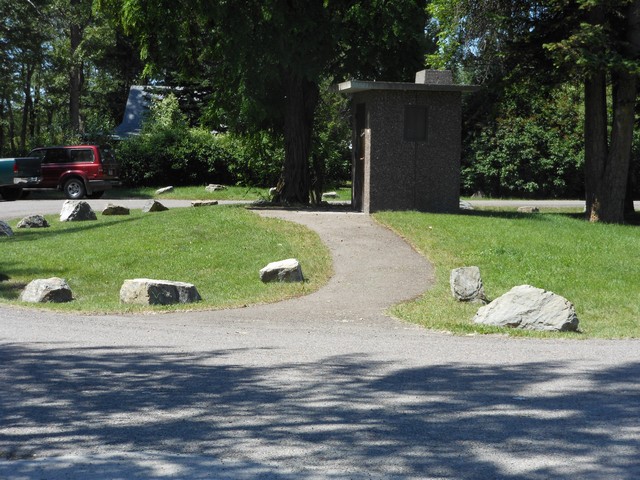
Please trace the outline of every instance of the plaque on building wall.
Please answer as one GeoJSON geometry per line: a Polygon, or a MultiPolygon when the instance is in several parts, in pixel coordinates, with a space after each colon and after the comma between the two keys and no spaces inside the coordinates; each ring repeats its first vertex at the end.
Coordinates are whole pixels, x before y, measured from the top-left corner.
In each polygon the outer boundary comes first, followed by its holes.
{"type": "Polygon", "coordinates": [[[428,107],[417,105],[406,105],[404,115],[404,141],[427,141],[428,117],[428,107]]]}

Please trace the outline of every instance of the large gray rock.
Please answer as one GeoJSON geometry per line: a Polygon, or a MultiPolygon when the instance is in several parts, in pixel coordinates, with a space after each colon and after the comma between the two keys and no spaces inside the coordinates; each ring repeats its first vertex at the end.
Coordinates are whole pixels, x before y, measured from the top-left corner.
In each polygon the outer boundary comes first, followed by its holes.
{"type": "Polygon", "coordinates": [[[120,291],[120,302],[130,304],[155,305],[164,305],[180,303],[192,303],[202,300],[194,284],[163,280],[158,280],[143,278],[133,279],[125,280],[120,291]]]}
{"type": "Polygon", "coordinates": [[[9,225],[5,222],[4,221],[0,221],[0,237],[2,236],[6,236],[10,237],[14,235],[13,231],[9,225]]]}
{"type": "Polygon", "coordinates": [[[577,331],[579,322],[573,304],[563,297],[548,291],[528,285],[522,285],[516,287],[487,305],[480,308],[473,319],[474,323],[497,326],[546,331],[577,331]]]}
{"type": "Polygon", "coordinates": [[[300,282],[304,281],[302,270],[298,260],[294,259],[288,259],[270,263],[260,270],[260,278],[263,283],[275,281],[284,282],[300,282]]]}
{"type": "Polygon", "coordinates": [[[19,298],[20,301],[34,303],[44,303],[48,302],[59,303],[68,302],[73,300],[73,294],[68,284],[64,279],[56,277],[45,279],[37,279],[30,282],[22,292],[19,298]]]}
{"type": "Polygon", "coordinates": [[[82,221],[97,220],[96,214],[91,208],[89,204],[85,201],[69,200],[64,202],[60,215],[60,222],[75,221],[82,221]]]}
{"type": "Polygon", "coordinates": [[[146,202],[142,209],[142,212],[146,213],[153,212],[157,212],[164,211],[168,210],[168,208],[159,202],[154,200],[149,200],[151,201],[146,202]]]}
{"type": "Polygon", "coordinates": [[[450,274],[450,285],[452,294],[458,301],[467,302],[473,302],[486,303],[486,298],[481,277],[479,268],[475,265],[470,267],[463,267],[452,270],[450,274]]]}
{"type": "Polygon", "coordinates": [[[102,215],[109,216],[130,215],[130,209],[126,207],[113,204],[109,203],[102,212],[102,215]]]}
{"type": "Polygon", "coordinates": [[[17,228],[46,228],[50,226],[46,219],[41,215],[31,215],[21,219],[17,225],[17,228]]]}

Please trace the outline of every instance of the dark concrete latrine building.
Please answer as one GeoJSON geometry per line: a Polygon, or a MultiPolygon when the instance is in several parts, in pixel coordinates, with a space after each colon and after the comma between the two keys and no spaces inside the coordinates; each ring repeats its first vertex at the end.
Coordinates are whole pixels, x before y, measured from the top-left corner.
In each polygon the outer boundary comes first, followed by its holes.
{"type": "Polygon", "coordinates": [[[369,213],[382,210],[414,210],[430,212],[457,212],[459,207],[461,139],[461,93],[476,90],[476,86],[453,85],[451,71],[424,70],[416,73],[416,83],[362,81],[354,80],[337,85],[337,92],[352,95],[353,133],[352,202],[355,209],[369,213]]]}

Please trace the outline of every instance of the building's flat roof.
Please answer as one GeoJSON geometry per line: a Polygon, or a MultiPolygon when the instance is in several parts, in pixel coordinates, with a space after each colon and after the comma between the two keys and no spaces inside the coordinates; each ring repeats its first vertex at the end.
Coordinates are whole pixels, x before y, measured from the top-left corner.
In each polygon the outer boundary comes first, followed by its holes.
{"type": "Polygon", "coordinates": [[[474,85],[437,84],[427,84],[403,82],[383,82],[371,81],[352,80],[340,83],[334,86],[335,90],[340,93],[356,93],[375,90],[416,91],[438,91],[461,92],[471,92],[479,90],[481,87],[474,85]]]}

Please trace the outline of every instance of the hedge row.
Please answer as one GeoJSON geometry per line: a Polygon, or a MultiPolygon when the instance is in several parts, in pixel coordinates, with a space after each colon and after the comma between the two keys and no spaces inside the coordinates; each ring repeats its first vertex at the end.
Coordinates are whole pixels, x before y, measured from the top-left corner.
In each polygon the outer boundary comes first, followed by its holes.
{"type": "Polygon", "coordinates": [[[279,142],[266,133],[261,133],[242,137],[226,133],[220,134],[213,134],[203,129],[196,128],[174,129],[154,129],[153,131],[120,142],[117,147],[117,153],[121,168],[121,176],[124,183],[129,186],[155,186],[169,184],[177,186],[211,183],[238,184],[258,186],[274,186],[277,182],[284,153],[279,142]]]}

